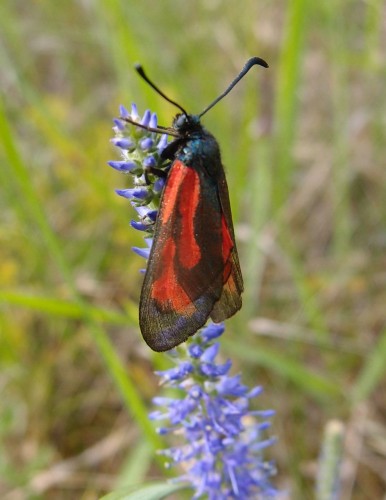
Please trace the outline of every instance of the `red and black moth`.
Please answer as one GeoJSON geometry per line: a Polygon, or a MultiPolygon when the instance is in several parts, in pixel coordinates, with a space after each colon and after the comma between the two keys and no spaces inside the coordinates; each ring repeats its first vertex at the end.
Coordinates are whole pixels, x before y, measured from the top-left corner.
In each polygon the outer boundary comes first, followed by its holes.
{"type": "MultiPolygon", "coordinates": [[[[135,67],[143,79],[168,101],[178,107],[181,112],[175,118],[171,128],[141,126],[149,131],[170,135],[176,138],[162,151],[162,158],[171,161],[171,166],[167,174],[154,231],[154,237],[142,288],[139,310],[140,328],[145,341],[155,351],[166,351],[185,341],[211,318],[215,322],[220,322],[232,316],[242,307],[243,282],[235,240],[227,183],[217,141],[200,123],[200,118],[231,90],[254,65],[269,66],[262,58],[255,57],[248,60],[243,69],[222,94],[198,115],[190,115],[178,104],[167,97],[146,75],[141,66],[135,67]]],[[[126,117],[121,119],[141,127],[138,123],[126,117]]]]}

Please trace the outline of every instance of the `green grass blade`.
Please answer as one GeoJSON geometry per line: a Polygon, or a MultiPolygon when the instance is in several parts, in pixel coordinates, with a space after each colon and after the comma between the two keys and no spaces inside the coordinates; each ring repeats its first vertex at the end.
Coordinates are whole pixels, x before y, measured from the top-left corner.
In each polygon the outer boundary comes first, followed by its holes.
{"type": "Polygon", "coordinates": [[[354,404],[356,404],[370,397],[371,394],[382,381],[384,381],[386,372],[386,329],[380,335],[380,337],[372,352],[367,356],[366,361],[358,377],[353,386],[351,394],[351,399],[354,404]]]}

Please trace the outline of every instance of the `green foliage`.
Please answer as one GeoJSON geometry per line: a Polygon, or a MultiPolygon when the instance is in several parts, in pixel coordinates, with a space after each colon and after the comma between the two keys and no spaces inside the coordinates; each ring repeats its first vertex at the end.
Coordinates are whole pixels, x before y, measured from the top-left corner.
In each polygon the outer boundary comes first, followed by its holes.
{"type": "Polygon", "coordinates": [[[105,496],[100,500],[160,500],[170,498],[170,495],[176,492],[184,489],[184,486],[165,483],[157,483],[146,486],[133,489],[125,490],[118,491],[105,496]]]}
{"type": "Polygon", "coordinates": [[[204,123],[219,140],[226,169],[246,286],[243,310],[227,325],[227,348],[247,379],[265,385],[265,407],[276,408],[278,481],[291,490],[293,499],[312,497],[314,477],[310,463],[316,461],[324,427],[329,418],[337,418],[354,427],[359,422],[367,438],[360,448],[367,459],[364,466],[358,453],[347,488],[352,484],[352,497],[380,498],[385,457],[375,444],[374,432],[386,432],[380,416],[384,411],[386,356],[384,252],[385,248],[385,79],[384,6],[380,0],[364,2],[284,0],[235,2],[207,1],[194,2],[110,0],[60,2],[4,0],[0,4],[0,214],[0,350],[2,401],[0,412],[0,497],[10,493],[24,497],[65,498],[98,497],[114,489],[115,482],[130,487],[119,472],[133,470],[132,484],[166,474],[153,450],[163,445],[146,417],[151,397],[160,392],[151,370],[166,363],[165,357],[150,353],[143,343],[137,327],[137,307],[143,262],[130,251],[142,238],[129,229],[130,206],[114,195],[114,187],[125,187],[123,178],[105,165],[118,156],[109,143],[111,118],[117,115],[118,105],[136,102],[141,113],[147,106],[158,113],[160,124],[169,125],[175,110],[138,79],[132,64],[140,60],[157,84],[190,112],[199,112],[226,87],[250,55],[266,58],[271,68],[253,70],[224,101],[205,116],[204,123]],[[372,457],[384,464],[371,468],[372,457]]]}

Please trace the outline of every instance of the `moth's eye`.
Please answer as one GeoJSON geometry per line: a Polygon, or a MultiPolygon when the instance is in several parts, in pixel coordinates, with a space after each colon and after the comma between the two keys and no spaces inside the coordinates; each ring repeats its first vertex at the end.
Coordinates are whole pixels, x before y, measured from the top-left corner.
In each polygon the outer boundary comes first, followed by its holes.
{"type": "Polygon", "coordinates": [[[177,127],[181,127],[185,124],[186,120],[186,119],[185,115],[181,114],[180,114],[176,116],[175,120],[175,124],[177,127]]]}

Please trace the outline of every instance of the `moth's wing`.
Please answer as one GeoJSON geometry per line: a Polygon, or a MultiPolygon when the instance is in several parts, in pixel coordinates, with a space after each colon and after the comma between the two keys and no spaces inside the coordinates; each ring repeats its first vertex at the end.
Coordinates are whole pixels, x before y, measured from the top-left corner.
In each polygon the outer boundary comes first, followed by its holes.
{"type": "Polygon", "coordinates": [[[219,312],[223,312],[226,302],[221,300],[225,283],[228,288],[230,281],[228,274],[224,283],[223,214],[216,179],[212,177],[202,168],[193,169],[186,166],[180,160],[175,160],[168,175],[161,201],[155,229],[155,234],[144,280],[140,302],[140,326],[143,337],[150,347],[156,351],[168,350],[186,340],[205,324],[215,305],[220,300],[219,312]]]}
{"type": "Polygon", "coordinates": [[[218,186],[218,192],[220,201],[222,216],[222,245],[223,267],[223,287],[221,295],[218,301],[216,302],[210,315],[211,319],[215,322],[220,322],[230,317],[240,309],[242,305],[241,293],[243,292],[243,280],[235,240],[228,188],[223,168],[219,173],[218,186]]]}

